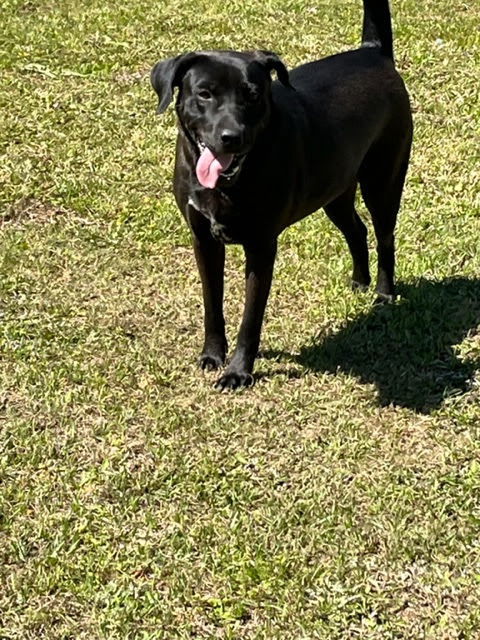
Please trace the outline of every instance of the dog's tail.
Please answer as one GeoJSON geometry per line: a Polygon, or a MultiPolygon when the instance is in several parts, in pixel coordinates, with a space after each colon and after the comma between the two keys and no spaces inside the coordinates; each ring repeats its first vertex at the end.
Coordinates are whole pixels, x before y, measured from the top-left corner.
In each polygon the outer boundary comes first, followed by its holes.
{"type": "Polygon", "coordinates": [[[364,12],[362,42],[362,47],[379,47],[382,54],[394,61],[393,50],[393,42],[391,20],[389,5],[388,0],[363,0],[364,12]]]}

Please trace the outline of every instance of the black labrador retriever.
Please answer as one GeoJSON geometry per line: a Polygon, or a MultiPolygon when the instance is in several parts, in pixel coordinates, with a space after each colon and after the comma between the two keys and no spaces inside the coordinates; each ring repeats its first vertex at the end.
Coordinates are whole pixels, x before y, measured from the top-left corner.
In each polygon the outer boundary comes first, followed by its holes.
{"type": "Polygon", "coordinates": [[[178,87],[176,106],[179,127],[174,178],[175,199],[191,230],[194,251],[202,283],[205,315],[205,340],[199,363],[204,370],[223,366],[227,351],[223,306],[225,243],[242,244],[246,257],[246,293],[245,308],[233,357],[215,387],[222,389],[252,385],[252,371],[259,344],[264,312],[271,284],[278,236],[285,228],[322,207],[344,235],[353,259],[352,286],[363,289],[370,284],[366,230],[354,207],[357,182],[372,219],[377,240],[378,270],[376,289],[380,302],[394,300],[394,230],[410,154],[413,128],[408,93],[394,65],[391,24],[388,0],[364,0],[363,38],[361,48],[305,64],[289,72],[276,54],[264,51],[204,51],[188,53],[155,64],[150,79],[159,97],[158,113],[162,113],[172,101],[174,88],[178,87]],[[271,82],[272,69],[279,81],[271,82]]]}

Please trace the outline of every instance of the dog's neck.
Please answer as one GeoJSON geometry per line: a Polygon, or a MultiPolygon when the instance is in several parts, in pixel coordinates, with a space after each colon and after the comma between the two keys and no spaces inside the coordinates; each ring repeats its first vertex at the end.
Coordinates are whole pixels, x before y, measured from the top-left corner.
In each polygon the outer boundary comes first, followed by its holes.
{"type": "Polygon", "coordinates": [[[183,122],[177,110],[177,123],[180,131],[183,136],[185,144],[189,146],[194,158],[197,148],[197,146],[195,141],[189,132],[187,127],[186,127],[183,122]]]}

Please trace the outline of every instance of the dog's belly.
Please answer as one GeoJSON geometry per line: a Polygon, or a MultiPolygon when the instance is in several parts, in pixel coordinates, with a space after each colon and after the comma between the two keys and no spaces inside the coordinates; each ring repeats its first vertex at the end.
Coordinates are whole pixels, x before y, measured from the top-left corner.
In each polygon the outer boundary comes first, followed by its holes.
{"type": "Polygon", "coordinates": [[[355,182],[355,176],[347,172],[345,172],[339,176],[332,176],[330,183],[326,183],[323,174],[316,177],[310,178],[305,188],[300,192],[294,192],[287,205],[281,218],[282,222],[282,230],[287,227],[320,210],[346,191],[355,182]]]}

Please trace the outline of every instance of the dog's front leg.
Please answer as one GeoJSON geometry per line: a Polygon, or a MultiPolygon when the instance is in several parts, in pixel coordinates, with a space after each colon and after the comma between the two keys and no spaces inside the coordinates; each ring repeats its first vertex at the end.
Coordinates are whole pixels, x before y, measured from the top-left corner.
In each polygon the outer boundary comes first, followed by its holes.
{"type": "Polygon", "coordinates": [[[253,384],[252,371],[260,340],[260,336],[264,313],[271,285],[277,245],[276,239],[272,242],[251,248],[245,247],[246,265],[246,294],[244,312],[237,340],[237,344],[232,359],[225,372],[216,383],[216,388],[222,390],[228,388],[232,389],[253,384]]]}
{"type": "Polygon", "coordinates": [[[205,336],[204,345],[199,360],[199,367],[210,370],[220,368],[224,363],[228,347],[225,332],[225,324],[223,312],[224,267],[225,257],[225,248],[223,244],[206,234],[200,237],[193,233],[192,239],[195,256],[202,284],[204,308],[204,322],[205,336]]]}

